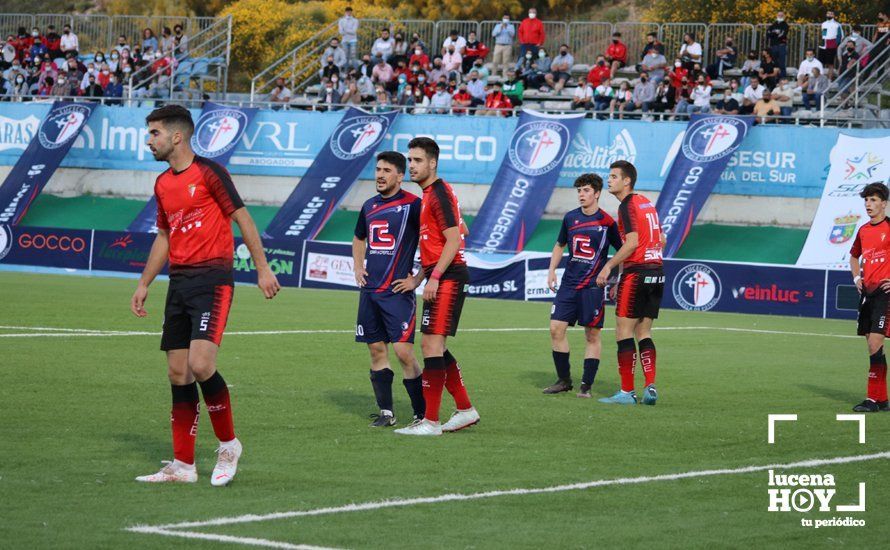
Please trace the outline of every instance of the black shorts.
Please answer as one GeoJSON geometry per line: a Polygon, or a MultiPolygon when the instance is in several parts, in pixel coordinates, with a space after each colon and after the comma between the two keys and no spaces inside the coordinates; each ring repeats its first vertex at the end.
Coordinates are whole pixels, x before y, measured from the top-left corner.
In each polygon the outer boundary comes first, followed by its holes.
{"type": "Polygon", "coordinates": [[[657,319],[659,314],[660,304],[663,296],[665,279],[663,270],[659,269],[626,272],[621,275],[618,285],[616,296],[616,315],[620,317],[636,319],[646,318],[657,319]]]}
{"type": "Polygon", "coordinates": [[[829,65],[834,66],[836,62],[837,54],[837,48],[825,48],[819,47],[817,55],[818,60],[824,65],[829,65]]]}
{"type": "Polygon", "coordinates": [[[422,309],[421,332],[425,334],[452,336],[456,334],[466,294],[466,281],[453,279],[440,279],[435,302],[424,301],[422,309]]]}
{"type": "Polygon", "coordinates": [[[857,334],[862,336],[872,333],[881,334],[886,337],[890,337],[890,323],[888,323],[888,307],[890,307],[890,294],[879,291],[873,294],[863,294],[860,299],[858,318],[857,334]]]}
{"type": "Polygon", "coordinates": [[[217,274],[213,273],[186,277],[171,276],[170,284],[166,300],[165,317],[161,342],[161,350],[188,349],[192,340],[208,340],[220,346],[232,302],[234,287],[231,274],[217,274]]]}

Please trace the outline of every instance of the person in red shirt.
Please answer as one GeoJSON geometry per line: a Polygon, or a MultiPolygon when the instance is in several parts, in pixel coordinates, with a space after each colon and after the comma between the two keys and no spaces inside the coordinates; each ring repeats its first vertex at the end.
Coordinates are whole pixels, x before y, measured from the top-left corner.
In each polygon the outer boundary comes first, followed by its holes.
{"type": "Polygon", "coordinates": [[[520,52],[519,59],[524,59],[527,52],[531,51],[533,58],[537,58],[538,49],[543,46],[546,38],[543,22],[537,19],[537,13],[536,8],[529,8],[528,17],[521,22],[518,31],[518,39],[520,43],[520,52]]]}
{"type": "Polygon", "coordinates": [[[617,70],[625,66],[627,62],[627,47],[621,40],[621,33],[616,31],[612,36],[612,42],[607,48],[605,54],[605,58],[610,68],[610,78],[614,79],[617,70]]]}
{"type": "Polygon", "coordinates": [[[493,89],[487,96],[484,110],[477,111],[476,115],[487,116],[508,116],[512,107],[511,101],[507,96],[503,94],[501,83],[497,82],[492,85],[493,89]]]}
{"type": "Polygon", "coordinates": [[[272,299],[281,287],[270,269],[256,228],[225,168],[208,159],[196,156],[189,143],[195,126],[188,110],[179,105],[167,105],[150,113],[146,119],[149,136],[148,145],[155,159],[168,162],[171,167],[157,178],[154,191],[158,207],[157,222],[158,232],[131,302],[131,311],[139,318],[147,317],[145,306],[149,286],[169,260],[170,281],[166,301],[161,349],[166,352],[173,400],[171,417],[174,460],[157,473],[135,478],[141,482],[197,482],[197,473],[194,462],[196,432],[199,415],[198,384],[201,389],[216,436],[219,440],[218,459],[210,481],[213,486],[227,485],[234,478],[242,447],[234,432],[230,398],[226,383],[216,368],[216,359],[232,301],[234,286],[232,270],[234,245],[231,220],[237,223],[257,269],[259,286],[266,298],[272,299]]]}
{"type": "Polygon", "coordinates": [[[611,78],[611,67],[606,63],[605,56],[600,55],[596,57],[596,62],[589,72],[586,79],[594,89],[599,86],[604,78],[611,78]]]}
{"type": "Polygon", "coordinates": [[[866,339],[870,361],[866,399],[852,409],[856,412],[874,412],[890,410],[886,381],[887,365],[883,347],[885,338],[890,336],[890,243],[890,221],[885,214],[890,191],[884,183],[871,183],[859,194],[864,199],[866,211],[870,219],[858,231],[850,253],[850,267],[854,282],[862,297],[859,308],[857,333],[866,339]]]}
{"type": "Polygon", "coordinates": [[[463,429],[479,422],[479,415],[470,402],[457,361],[448,349],[445,339],[456,334],[469,279],[469,272],[463,252],[466,229],[461,216],[457,199],[451,186],[437,176],[439,148],[435,141],[426,137],[418,137],[409,142],[408,161],[411,180],[419,185],[423,191],[420,224],[420,253],[422,269],[416,275],[395,281],[393,292],[413,291],[426,279],[423,295],[424,301],[421,322],[422,339],[421,344],[424,361],[422,376],[423,394],[426,406],[424,419],[395,432],[404,435],[434,436],[463,429]],[[457,410],[445,425],[440,425],[439,418],[442,394],[446,387],[454,399],[457,410]]]}
{"type": "Polygon", "coordinates": [[[635,166],[627,161],[622,160],[611,163],[607,189],[620,201],[618,221],[619,232],[624,243],[614,256],[608,260],[597,278],[597,285],[604,287],[613,268],[621,266],[622,270],[616,292],[616,333],[619,376],[622,388],[611,397],[600,399],[601,402],[615,404],[637,404],[637,399],[634,390],[634,372],[638,345],[640,362],[645,378],[645,387],[642,404],[655,405],[658,396],[655,386],[656,364],[656,350],[652,337],[652,324],[658,315],[664,288],[664,278],[662,252],[665,241],[654,205],[645,197],[633,192],[637,174],[635,166]]]}
{"type": "MultiPolygon", "coordinates": [[[[457,92],[453,94],[453,106],[469,107],[472,106],[473,101],[473,97],[467,90],[467,86],[466,82],[462,82],[459,86],[457,92]]],[[[467,109],[454,109],[452,114],[458,115],[467,114],[467,109]]]]}

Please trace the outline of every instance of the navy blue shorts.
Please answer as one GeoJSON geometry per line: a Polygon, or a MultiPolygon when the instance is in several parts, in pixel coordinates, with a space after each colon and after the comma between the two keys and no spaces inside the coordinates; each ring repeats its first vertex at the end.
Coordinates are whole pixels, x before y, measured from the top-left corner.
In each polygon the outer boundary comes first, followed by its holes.
{"type": "Polygon", "coordinates": [[[388,290],[383,292],[367,291],[361,291],[360,296],[356,328],[356,342],[365,343],[385,342],[390,343],[404,342],[413,343],[416,317],[416,304],[414,292],[402,293],[394,293],[388,290]]]}
{"type": "Polygon", "coordinates": [[[578,290],[562,285],[558,290],[551,309],[551,320],[563,321],[574,327],[576,323],[582,326],[596,328],[602,328],[604,324],[605,294],[603,288],[595,287],[578,290]]]}

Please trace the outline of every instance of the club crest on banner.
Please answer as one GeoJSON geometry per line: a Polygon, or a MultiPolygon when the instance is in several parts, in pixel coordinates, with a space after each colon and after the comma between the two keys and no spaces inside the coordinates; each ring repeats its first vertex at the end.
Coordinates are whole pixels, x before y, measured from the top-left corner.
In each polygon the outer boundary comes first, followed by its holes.
{"type": "Polygon", "coordinates": [[[508,153],[511,161],[516,170],[528,176],[537,176],[548,172],[560,166],[570,144],[570,131],[564,124],[554,121],[535,121],[524,124],[515,131],[508,153]]]}
{"type": "Polygon", "coordinates": [[[387,118],[375,116],[365,116],[356,118],[333,133],[330,139],[331,152],[337,157],[343,160],[351,160],[361,156],[369,149],[374,149],[383,138],[388,124],[387,118]]]}
{"type": "Polygon", "coordinates": [[[47,149],[56,149],[63,146],[75,138],[91,112],[90,108],[82,105],[68,105],[57,110],[42,123],[38,131],[38,137],[42,146],[47,149]]]}
{"type": "Polygon", "coordinates": [[[739,146],[746,135],[748,127],[743,120],[730,117],[707,117],[693,123],[687,130],[682,143],[682,152],[689,159],[696,162],[708,162],[723,158],[733,153],[739,146]]]}
{"type": "Polygon", "coordinates": [[[842,244],[847,242],[855,236],[858,224],[861,217],[862,216],[850,213],[844,216],[839,216],[834,218],[834,224],[830,231],[829,242],[833,244],[842,244]]]}
{"type": "Polygon", "coordinates": [[[207,112],[202,115],[197,122],[195,132],[191,141],[192,148],[201,156],[212,158],[226,153],[237,145],[238,139],[246,128],[249,119],[245,112],[233,109],[222,109],[207,112]]]}
{"type": "Polygon", "coordinates": [[[10,226],[6,225],[0,225],[0,261],[10,252],[13,242],[13,237],[12,232],[10,226]]]}
{"type": "Polygon", "coordinates": [[[844,180],[852,180],[871,179],[874,173],[883,162],[883,158],[872,152],[867,152],[860,155],[846,158],[845,161],[846,166],[845,171],[844,180]]]}
{"type": "Polygon", "coordinates": [[[680,270],[674,278],[672,286],[674,297],[680,307],[686,310],[695,311],[708,311],[718,304],[721,294],[721,285],[720,280],[716,272],[706,265],[698,263],[693,263],[680,270]]]}

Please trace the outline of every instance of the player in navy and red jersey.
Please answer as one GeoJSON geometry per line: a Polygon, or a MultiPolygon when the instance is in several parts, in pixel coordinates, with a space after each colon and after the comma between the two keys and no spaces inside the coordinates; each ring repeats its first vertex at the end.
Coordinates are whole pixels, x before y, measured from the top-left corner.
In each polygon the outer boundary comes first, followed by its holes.
{"type": "Polygon", "coordinates": [[[425,408],[422,389],[421,370],[414,353],[413,347],[416,316],[416,304],[414,292],[407,290],[400,292],[393,292],[393,282],[412,276],[415,254],[418,245],[420,226],[421,198],[400,188],[407,167],[404,155],[394,151],[378,153],[375,175],[378,194],[365,202],[360,212],[355,229],[353,243],[353,257],[356,283],[361,288],[356,328],[356,341],[367,343],[371,358],[370,379],[380,413],[370,426],[375,427],[393,426],[397,423],[393,411],[392,385],[394,374],[390,366],[388,344],[391,343],[403,370],[403,382],[412,404],[415,420],[423,418],[425,408]]]}
{"type": "Polygon", "coordinates": [[[859,229],[850,253],[850,268],[856,285],[861,295],[857,333],[866,338],[870,360],[866,399],[854,407],[854,412],[873,412],[890,410],[886,381],[887,365],[883,347],[885,338],[890,336],[890,263],[890,221],[885,214],[890,191],[884,183],[871,183],[859,194],[865,200],[865,208],[870,220],[859,229]]]}
{"type": "Polygon", "coordinates": [[[582,382],[578,396],[588,399],[599,366],[601,347],[600,329],[604,326],[605,292],[596,285],[596,278],[605,264],[610,245],[618,250],[622,245],[617,225],[613,218],[599,208],[599,199],[603,186],[602,178],[595,174],[584,174],[575,180],[574,186],[577,190],[580,207],[567,213],[564,217],[557,241],[553,249],[549,268],[548,285],[556,294],[551,311],[550,328],[553,358],[558,378],[557,382],[544,390],[544,394],[555,394],[569,391],[573,388],[569,358],[570,352],[566,334],[568,326],[574,326],[576,322],[585,327],[586,345],[582,382]],[[569,256],[560,285],[557,291],[557,270],[567,245],[569,245],[569,256]]]}
{"type": "Polygon", "coordinates": [[[479,415],[469,400],[457,361],[447,348],[446,338],[456,334],[470,273],[463,255],[465,230],[457,199],[451,186],[437,176],[439,148],[434,140],[423,136],[410,141],[408,157],[410,178],[423,189],[420,236],[420,251],[422,268],[416,276],[399,280],[393,289],[397,292],[416,289],[426,277],[421,325],[424,366],[422,376],[424,397],[426,404],[424,419],[395,432],[407,435],[436,435],[469,427],[479,422],[479,415]],[[443,388],[447,388],[455,400],[457,410],[446,424],[440,426],[439,415],[443,388]]]}
{"type": "Polygon", "coordinates": [[[189,110],[181,106],[167,105],[152,112],[146,119],[149,131],[148,145],[156,160],[169,162],[170,168],[157,178],[154,191],[158,206],[157,224],[158,232],[131,303],[131,311],[140,318],[147,315],[144,305],[150,285],[169,259],[170,284],[167,295],[161,349],[166,352],[173,400],[171,417],[174,461],[155,474],[137,477],[141,482],[194,482],[198,480],[194,462],[195,442],[199,413],[198,384],[204,398],[215,434],[219,440],[218,459],[211,478],[212,486],[226,485],[233,479],[242,450],[241,442],[235,437],[229,392],[226,383],[216,368],[216,359],[232,301],[234,284],[232,271],[234,243],[230,220],[237,222],[257,269],[259,286],[266,298],[273,298],[281,287],[269,267],[257,230],[226,170],[212,161],[196,156],[188,143],[195,129],[189,110]]]}
{"type": "Polygon", "coordinates": [[[596,279],[598,285],[605,286],[612,269],[621,265],[622,269],[616,293],[616,338],[621,389],[609,398],[600,399],[601,402],[617,404],[636,404],[637,400],[634,390],[634,375],[638,344],[639,350],[639,361],[645,377],[645,387],[642,404],[655,405],[657,398],[655,385],[656,365],[656,351],[651,333],[653,321],[657,319],[664,288],[664,279],[662,253],[665,241],[654,205],[645,197],[633,192],[637,174],[634,164],[621,160],[611,164],[608,179],[609,192],[620,201],[618,221],[619,230],[624,244],[606,264],[596,279]]]}

